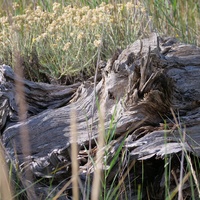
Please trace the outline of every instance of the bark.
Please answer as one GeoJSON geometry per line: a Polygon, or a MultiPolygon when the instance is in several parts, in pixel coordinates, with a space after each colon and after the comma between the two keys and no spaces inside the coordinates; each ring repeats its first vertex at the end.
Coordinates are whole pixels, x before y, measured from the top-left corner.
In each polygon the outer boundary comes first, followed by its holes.
{"type": "MultiPolygon", "coordinates": [[[[79,84],[68,86],[50,85],[42,83],[36,83],[21,79],[15,76],[10,66],[1,65],[1,105],[0,109],[1,115],[0,128],[2,135],[2,139],[8,158],[16,168],[20,166],[21,173],[28,169],[34,174],[36,180],[41,177],[46,179],[54,178],[52,185],[42,188],[40,183],[35,185],[37,194],[47,196],[46,191],[48,187],[60,189],[65,182],[67,177],[71,177],[71,159],[70,113],[72,108],[76,110],[77,116],[77,126],[78,136],[77,143],[79,150],[78,158],[80,167],[80,178],[85,185],[88,172],[93,175],[93,166],[89,157],[94,156],[96,151],[96,140],[98,135],[99,109],[105,110],[105,124],[107,143],[105,147],[107,164],[103,170],[108,170],[111,162],[116,154],[118,148],[129,153],[128,167],[135,160],[146,160],[154,157],[163,158],[167,155],[176,154],[184,149],[196,156],[200,156],[199,142],[200,138],[198,134],[200,127],[200,49],[196,46],[180,43],[174,38],[160,38],[154,34],[149,38],[137,41],[122,51],[117,51],[113,57],[107,61],[106,67],[101,67],[102,79],[96,84],[89,81],[79,84]],[[18,122],[18,103],[15,98],[15,79],[23,82],[25,87],[24,91],[28,107],[28,117],[26,122],[18,122]],[[20,131],[23,126],[27,126],[29,134],[30,156],[27,160],[23,158],[22,145],[20,139],[20,131]],[[92,150],[88,156],[87,150],[92,150]],[[62,182],[58,187],[57,181],[62,182]]],[[[112,180],[115,173],[109,173],[107,180],[112,180]]]]}

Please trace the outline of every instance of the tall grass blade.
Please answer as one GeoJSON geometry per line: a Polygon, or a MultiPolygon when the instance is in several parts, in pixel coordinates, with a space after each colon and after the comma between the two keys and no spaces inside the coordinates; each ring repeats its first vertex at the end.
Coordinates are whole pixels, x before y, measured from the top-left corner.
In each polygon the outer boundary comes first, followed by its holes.
{"type": "Polygon", "coordinates": [[[5,200],[11,200],[12,198],[12,190],[11,185],[9,179],[7,165],[4,158],[5,158],[5,155],[2,147],[2,143],[0,143],[0,173],[1,171],[0,180],[0,199],[5,200]]]}
{"type": "Polygon", "coordinates": [[[78,158],[78,154],[77,137],[77,125],[76,121],[77,117],[76,118],[76,113],[75,109],[72,108],[71,111],[71,117],[70,115],[71,123],[71,141],[72,139],[71,148],[71,152],[72,170],[72,182],[73,198],[74,200],[78,200],[79,198],[78,180],[79,176],[79,169],[78,158]]]}
{"type": "MultiPolygon", "coordinates": [[[[24,90],[23,77],[23,73],[21,55],[19,47],[20,40],[19,42],[19,36],[18,32],[14,29],[13,19],[11,15],[9,15],[9,21],[12,28],[11,30],[12,32],[12,38],[11,38],[13,54],[12,55],[12,65],[14,69],[16,75],[15,84],[16,92],[15,96],[16,98],[16,102],[18,106],[18,110],[19,122],[23,123],[23,126],[20,126],[20,138],[22,147],[23,159],[26,160],[30,158],[31,152],[29,140],[29,136],[28,127],[27,128],[26,123],[27,115],[26,117],[27,110],[27,106],[25,98],[24,90]]],[[[27,195],[29,200],[30,199],[36,198],[36,195],[34,189],[34,185],[31,186],[33,187],[28,187],[33,181],[32,173],[28,170],[25,170],[24,176],[27,181],[23,181],[23,180],[22,176],[21,179],[22,183],[26,189],[27,195]]]]}
{"type": "Polygon", "coordinates": [[[200,192],[199,181],[195,172],[194,168],[192,164],[191,159],[188,155],[187,153],[186,156],[188,162],[190,166],[191,173],[193,177],[197,190],[198,194],[199,199],[200,197],[200,192]]]}
{"type": "Polygon", "coordinates": [[[103,151],[104,143],[105,132],[104,121],[104,108],[100,108],[99,111],[99,120],[98,139],[97,148],[96,160],[94,168],[94,177],[92,187],[92,191],[91,198],[92,200],[96,200],[99,199],[99,195],[101,186],[101,178],[103,166],[103,161],[104,149],[103,151]]]}
{"type": "Polygon", "coordinates": [[[178,192],[180,187],[182,187],[184,184],[189,178],[191,174],[191,172],[189,172],[183,177],[182,182],[179,183],[179,184],[171,193],[166,199],[167,200],[173,200],[175,196],[175,194],[176,196],[178,192]]]}
{"type": "Polygon", "coordinates": [[[63,187],[53,198],[52,200],[57,200],[67,188],[68,187],[69,187],[72,182],[72,179],[70,179],[63,187]]]}

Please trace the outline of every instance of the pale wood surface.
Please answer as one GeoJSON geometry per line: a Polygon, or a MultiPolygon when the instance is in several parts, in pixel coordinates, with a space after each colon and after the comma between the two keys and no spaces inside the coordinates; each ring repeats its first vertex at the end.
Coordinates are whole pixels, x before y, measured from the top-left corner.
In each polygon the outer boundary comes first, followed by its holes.
{"type": "MultiPolygon", "coordinates": [[[[121,141],[126,137],[123,149],[127,149],[130,154],[130,162],[135,159],[147,159],[155,156],[163,158],[167,154],[179,153],[184,148],[196,156],[200,157],[200,138],[199,134],[200,126],[200,49],[196,46],[178,43],[175,38],[166,38],[162,39],[153,34],[150,38],[137,41],[121,52],[119,51],[108,61],[106,66],[102,70],[102,78],[98,83],[94,91],[94,84],[89,81],[68,86],[51,85],[23,80],[25,87],[25,94],[28,105],[28,118],[26,123],[29,133],[32,160],[24,163],[21,144],[19,135],[20,129],[24,124],[18,123],[17,104],[15,97],[15,77],[12,69],[8,66],[1,66],[0,70],[1,88],[0,126],[3,143],[9,158],[14,163],[22,164],[22,171],[24,166],[28,167],[36,177],[44,177],[48,178],[52,177],[61,181],[65,178],[71,176],[70,141],[70,111],[71,107],[75,108],[77,113],[77,118],[78,138],[77,143],[80,150],[80,158],[84,157],[80,149],[89,148],[89,139],[93,149],[96,145],[95,142],[98,132],[98,111],[97,106],[93,104],[98,98],[100,108],[106,109],[105,118],[105,122],[106,132],[109,132],[111,120],[114,112],[114,119],[113,126],[115,126],[113,140],[108,145],[112,150],[107,156],[111,160],[121,141]],[[181,129],[177,128],[171,110],[173,110],[180,125],[181,129]],[[55,173],[51,173],[58,166],[66,166],[55,173]],[[182,137],[184,132],[186,133],[186,138],[184,142],[182,137]]],[[[81,168],[89,164],[85,161],[80,161],[81,168]]],[[[80,176],[85,176],[82,171],[80,176]]],[[[89,158],[85,156],[86,161],[89,158]]]]}

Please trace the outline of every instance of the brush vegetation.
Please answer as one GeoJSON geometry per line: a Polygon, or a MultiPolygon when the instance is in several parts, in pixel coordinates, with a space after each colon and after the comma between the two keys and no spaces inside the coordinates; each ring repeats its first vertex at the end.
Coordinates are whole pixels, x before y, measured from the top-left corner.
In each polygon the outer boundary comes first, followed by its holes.
{"type": "Polygon", "coordinates": [[[86,0],[74,1],[41,1],[43,0],[32,1],[18,0],[12,1],[7,0],[0,3],[0,42],[1,46],[0,53],[0,64],[4,63],[14,67],[15,53],[17,49],[26,78],[36,81],[67,83],[71,83],[78,80],[83,80],[94,74],[94,69],[97,62],[97,50],[101,43],[101,49],[100,56],[102,60],[106,60],[111,57],[116,48],[124,48],[129,44],[139,38],[145,37],[153,31],[159,34],[174,36],[185,42],[199,44],[200,27],[198,25],[200,22],[200,8],[197,0],[184,1],[172,0],[123,1],[108,1],[96,0],[84,1],[86,0]]]}

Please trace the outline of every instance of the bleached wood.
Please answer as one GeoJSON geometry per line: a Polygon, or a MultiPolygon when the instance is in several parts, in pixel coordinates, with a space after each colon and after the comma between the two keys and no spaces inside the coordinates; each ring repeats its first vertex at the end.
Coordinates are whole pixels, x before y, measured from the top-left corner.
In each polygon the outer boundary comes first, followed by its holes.
{"type": "MultiPolygon", "coordinates": [[[[89,139],[94,149],[95,149],[98,132],[98,107],[105,107],[105,125],[106,133],[109,132],[112,117],[114,117],[113,126],[114,132],[114,136],[108,146],[111,150],[107,155],[107,159],[111,160],[115,153],[120,141],[126,136],[123,148],[130,152],[130,161],[134,159],[141,159],[145,160],[154,156],[163,157],[168,154],[178,153],[184,148],[199,157],[200,155],[200,139],[199,135],[200,125],[200,50],[197,46],[179,43],[173,38],[159,38],[154,34],[149,38],[133,43],[121,52],[117,51],[113,58],[107,61],[107,65],[102,70],[102,78],[97,84],[95,93],[93,82],[87,81],[80,85],[78,84],[67,86],[50,85],[41,83],[36,83],[24,80],[26,100],[28,104],[28,118],[26,124],[29,129],[31,154],[32,160],[25,161],[22,157],[22,150],[19,135],[20,127],[25,125],[17,122],[18,118],[17,113],[17,103],[15,100],[15,78],[12,69],[7,66],[1,66],[0,72],[1,86],[1,101],[0,114],[1,112],[0,126],[3,142],[9,158],[14,164],[18,163],[21,167],[22,172],[27,166],[31,170],[36,177],[53,178],[60,181],[71,176],[70,141],[70,109],[72,103],[77,113],[77,127],[78,137],[77,142],[79,149],[80,169],[88,169],[93,172],[91,163],[87,160],[88,156],[80,153],[89,148],[89,139]],[[172,115],[170,109],[174,111],[181,127],[185,127],[186,135],[186,141],[181,141],[182,137],[177,129],[172,115]],[[97,105],[92,105],[93,99],[96,93],[97,105]],[[56,167],[60,169],[55,171],[56,167]],[[167,131],[165,127],[169,127],[167,131]]],[[[81,175],[84,176],[85,172],[83,170],[81,175]]]]}

